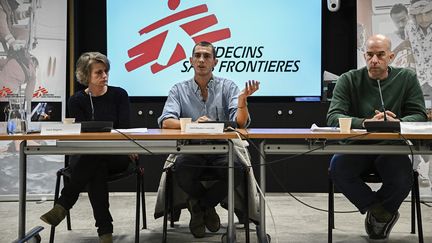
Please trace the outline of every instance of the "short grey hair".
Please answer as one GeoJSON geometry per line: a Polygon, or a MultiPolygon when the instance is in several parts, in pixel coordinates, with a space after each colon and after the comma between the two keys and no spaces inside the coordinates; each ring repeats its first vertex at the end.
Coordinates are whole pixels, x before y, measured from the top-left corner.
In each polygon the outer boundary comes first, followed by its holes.
{"type": "Polygon", "coordinates": [[[104,54],[97,52],[84,52],[78,59],[76,63],[76,69],[75,74],[78,82],[84,86],[88,86],[90,74],[91,72],[91,65],[95,63],[101,63],[105,65],[107,69],[107,73],[110,69],[110,63],[108,59],[104,54]]]}

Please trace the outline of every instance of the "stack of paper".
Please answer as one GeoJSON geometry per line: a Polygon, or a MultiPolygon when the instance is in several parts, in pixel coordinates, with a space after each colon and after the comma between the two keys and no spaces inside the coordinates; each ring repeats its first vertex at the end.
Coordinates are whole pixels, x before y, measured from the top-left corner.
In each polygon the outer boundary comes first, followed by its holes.
{"type": "Polygon", "coordinates": [[[401,134],[432,134],[432,122],[401,122],[400,124],[401,130],[401,134]]]}
{"type": "Polygon", "coordinates": [[[314,132],[340,132],[340,128],[338,127],[321,127],[317,126],[314,122],[311,127],[310,130],[314,132]]]}

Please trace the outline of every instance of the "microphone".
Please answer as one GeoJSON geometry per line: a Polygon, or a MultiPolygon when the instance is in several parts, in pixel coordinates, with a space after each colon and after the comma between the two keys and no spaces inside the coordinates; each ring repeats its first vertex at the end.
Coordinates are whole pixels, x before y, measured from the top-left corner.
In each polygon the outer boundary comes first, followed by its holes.
{"type": "Polygon", "coordinates": [[[95,120],[94,113],[94,107],[92,99],[92,94],[90,90],[89,89],[88,93],[90,101],[91,109],[91,121],[94,121],[95,120]]]}
{"type": "Polygon", "coordinates": [[[383,99],[382,92],[380,84],[380,80],[379,79],[375,80],[377,81],[378,87],[380,98],[381,104],[381,108],[383,112],[384,116],[384,121],[387,121],[386,111],[383,99]]]}
{"type": "Polygon", "coordinates": [[[400,132],[400,122],[398,121],[388,121],[387,118],[386,111],[383,98],[382,91],[380,83],[380,81],[378,78],[377,82],[381,105],[381,109],[384,113],[383,116],[384,121],[368,121],[364,122],[364,126],[368,132],[400,132]]]}
{"type": "Polygon", "coordinates": [[[215,109],[216,111],[216,115],[215,120],[210,120],[202,122],[200,123],[222,123],[224,124],[224,128],[225,130],[229,127],[233,128],[237,128],[237,123],[233,121],[223,120],[220,119],[218,111],[219,111],[218,107],[216,105],[215,109]]]}
{"type": "Polygon", "coordinates": [[[81,121],[81,132],[111,132],[114,123],[111,121],[95,121],[95,114],[94,116],[95,111],[93,102],[92,97],[92,93],[89,89],[88,93],[91,107],[91,120],[89,121],[81,121]]]}

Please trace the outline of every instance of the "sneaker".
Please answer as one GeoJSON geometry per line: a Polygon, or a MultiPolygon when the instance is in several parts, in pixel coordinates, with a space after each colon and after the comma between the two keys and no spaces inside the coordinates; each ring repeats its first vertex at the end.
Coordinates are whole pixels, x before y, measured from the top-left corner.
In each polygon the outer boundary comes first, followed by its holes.
{"type": "Polygon", "coordinates": [[[55,204],[53,208],[49,211],[40,217],[40,219],[46,223],[51,225],[55,227],[56,226],[65,218],[67,213],[66,209],[64,209],[64,207],[59,204],[55,204]]]}
{"type": "Polygon", "coordinates": [[[397,221],[400,215],[399,212],[394,213],[391,219],[387,222],[378,222],[374,216],[368,210],[365,220],[365,228],[369,238],[375,240],[388,239],[388,238],[393,227],[397,221]]]}
{"type": "Polygon", "coordinates": [[[102,243],[113,243],[113,240],[112,233],[109,233],[101,235],[99,237],[99,242],[102,243]]]}
{"type": "Polygon", "coordinates": [[[205,227],[206,229],[204,217],[205,213],[204,212],[198,203],[198,201],[191,198],[188,202],[188,209],[191,215],[191,217],[189,225],[190,230],[192,234],[195,238],[203,238],[205,235],[205,227]]]}
{"type": "Polygon", "coordinates": [[[212,232],[217,232],[220,228],[220,219],[214,207],[210,207],[212,208],[206,208],[204,216],[205,225],[208,230],[212,232]]]}

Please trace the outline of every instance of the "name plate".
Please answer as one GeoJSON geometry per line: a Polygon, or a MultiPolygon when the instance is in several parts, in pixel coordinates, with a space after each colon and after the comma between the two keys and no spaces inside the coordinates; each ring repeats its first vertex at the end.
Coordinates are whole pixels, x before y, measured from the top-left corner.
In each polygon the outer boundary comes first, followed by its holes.
{"type": "Polygon", "coordinates": [[[51,124],[45,123],[41,125],[41,135],[69,135],[80,134],[81,130],[81,125],[80,123],[72,124],[51,124]]]}
{"type": "Polygon", "coordinates": [[[186,126],[185,132],[188,133],[213,133],[211,134],[219,133],[223,133],[224,127],[224,123],[188,123],[186,126]]]}

